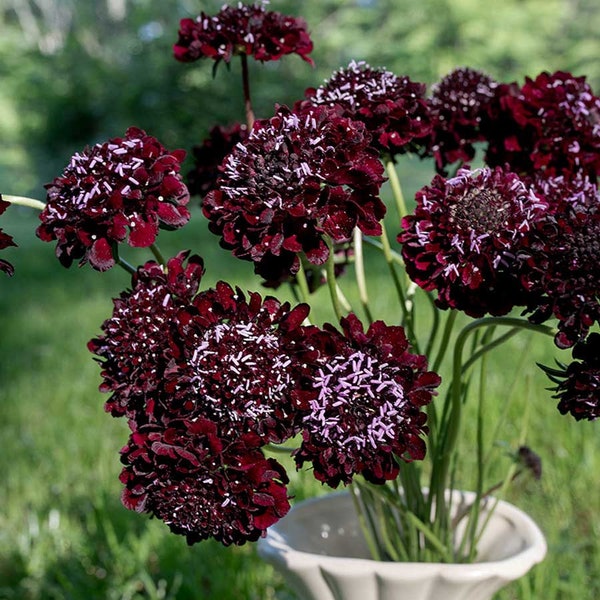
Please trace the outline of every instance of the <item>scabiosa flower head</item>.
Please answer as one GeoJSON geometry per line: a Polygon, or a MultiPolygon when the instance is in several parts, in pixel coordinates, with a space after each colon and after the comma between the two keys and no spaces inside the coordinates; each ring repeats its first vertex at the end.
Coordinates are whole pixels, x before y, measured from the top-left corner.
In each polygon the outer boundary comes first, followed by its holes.
{"type": "Polygon", "coordinates": [[[409,277],[426,291],[437,290],[436,304],[441,308],[456,308],[474,317],[480,317],[487,313],[495,315],[505,314],[515,305],[524,304],[527,294],[518,277],[516,258],[534,222],[540,218],[546,206],[545,202],[534,194],[515,174],[497,169],[484,168],[476,171],[461,168],[455,177],[448,179],[436,175],[431,185],[425,187],[416,194],[417,204],[414,214],[403,218],[403,232],[398,236],[409,277]]]}
{"type": "Polygon", "coordinates": [[[384,69],[374,69],[364,62],[352,61],[347,68],[340,69],[322,86],[316,90],[309,87],[305,94],[314,106],[340,106],[344,116],[364,122],[373,136],[373,142],[380,151],[393,155],[411,150],[413,141],[423,137],[429,133],[430,127],[424,84],[412,82],[407,76],[399,77],[384,69]]]}
{"type": "Polygon", "coordinates": [[[42,223],[37,230],[37,235],[44,241],[57,240],[56,254],[62,264],[68,268],[75,259],[81,259],[80,264],[89,262],[93,268],[103,271],[115,265],[115,245],[126,240],[132,247],[146,247],[154,243],[159,227],[171,229],[182,227],[190,218],[186,205],[190,196],[179,174],[180,164],[186,153],[180,149],[170,153],[154,138],[137,128],[129,128],[123,138],[115,138],[75,154],[61,175],[45,186],[47,190],[47,204],[40,216],[42,223]]]}
{"type": "Polygon", "coordinates": [[[187,176],[188,187],[190,194],[204,197],[208,192],[216,187],[216,182],[220,174],[219,167],[224,159],[238,143],[244,141],[248,134],[246,125],[236,123],[228,127],[215,126],[210,131],[209,136],[202,144],[193,147],[194,169],[189,172],[187,176]]]}
{"type": "Polygon", "coordinates": [[[112,317],[102,324],[103,335],[88,342],[88,349],[102,359],[102,375],[104,380],[99,390],[112,393],[112,397],[106,402],[105,409],[115,416],[135,416],[139,411],[152,413],[157,391],[164,379],[164,371],[172,359],[172,352],[169,342],[169,330],[179,310],[188,306],[197,292],[200,280],[204,272],[202,259],[197,256],[191,256],[186,266],[187,253],[181,253],[168,261],[166,273],[156,262],[148,262],[132,276],[132,288],[113,300],[114,306],[112,317]]]}
{"type": "Polygon", "coordinates": [[[329,251],[323,235],[329,236],[335,242],[347,242],[356,226],[368,235],[379,235],[381,231],[380,220],[385,213],[385,206],[377,195],[382,181],[383,167],[370,143],[371,137],[362,123],[342,117],[333,109],[309,106],[299,114],[281,106],[273,118],[256,122],[246,141],[239,144],[223,163],[218,188],[206,196],[203,207],[211,232],[221,236],[221,246],[232,250],[237,257],[255,262],[255,271],[269,282],[280,282],[295,274],[299,267],[298,253],[303,252],[310,263],[320,265],[328,259],[329,251]]]}
{"type": "Polygon", "coordinates": [[[195,421],[171,422],[166,428],[154,423],[135,427],[128,444],[121,451],[124,468],[119,479],[125,486],[122,496],[123,504],[130,509],[151,514],[164,521],[174,533],[184,535],[189,545],[212,537],[227,546],[232,544],[241,545],[248,541],[255,541],[274,523],[286,514],[290,508],[286,487],[288,479],[283,467],[273,459],[266,459],[250,436],[239,436],[231,441],[218,437],[216,424],[203,418],[195,421]]]}
{"type": "MultiPolygon", "coordinates": [[[[0,250],[4,249],[11,246],[16,246],[15,242],[14,242],[12,237],[0,229],[0,250]]],[[[6,260],[0,259],[0,270],[6,273],[11,277],[14,273],[14,269],[12,265],[6,260]]],[[[0,194],[0,215],[4,213],[6,209],[10,206],[10,203],[3,200],[0,194]]]]}
{"type": "Polygon", "coordinates": [[[221,436],[231,437],[241,430],[251,431],[265,443],[269,442],[280,443],[298,432],[298,411],[305,403],[302,381],[305,368],[301,365],[303,332],[302,323],[308,314],[308,305],[302,304],[292,309],[288,303],[283,304],[271,297],[262,298],[256,293],[250,293],[248,300],[240,290],[234,290],[224,282],[219,282],[216,288],[202,292],[193,300],[193,307],[178,316],[179,333],[175,342],[177,346],[176,366],[167,373],[167,389],[169,393],[166,406],[156,407],[155,411],[171,414],[177,412],[186,418],[204,417],[218,422],[221,436]]]}
{"type": "Polygon", "coordinates": [[[432,125],[432,130],[426,144],[427,148],[426,153],[434,156],[438,172],[443,172],[447,165],[460,161],[464,163],[472,160],[475,154],[473,143],[485,139],[480,130],[482,116],[486,114],[487,106],[494,97],[495,89],[498,84],[483,72],[468,68],[460,68],[451,72],[432,88],[432,92],[428,100],[432,125]]]}
{"type": "Polygon", "coordinates": [[[194,20],[189,18],[181,20],[178,40],[174,47],[174,56],[178,61],[189,62],[205,57],[218,61],[223,60],[228,63],[234,55],[244,55],[251,56],[262,62],[279,60],[282,56],[295,53],[312,65],[313,61],[308,55],[314,49],[304,20],[265,9],[265,2],[248,5],[240,3],[235,7],[225,5],[217,15],[210,16],[203,13],[194,20]]]}
{"type": "Polygon", "coordinates": [[[543,72],[533,80],[528,78],[517,94],[511,87],[504,88],[505,93],[500,98],[500,116],[504,122],[502,131],[497,127],[491,136],[486,159],[488,164],[501,166],[508,162],[512,170],[533,175],[540,170],[545,170],[546,177],[572,174],[580,172],[594,178],[600,167],[600,98],[594,95],[584,77],[575,77],[570,73],[558,71],[552,74],[543,72]]]}
{"type": "Polygon", "coordinates": [[[598,297],[598,282],[600,278],[600,192],[597,185],[586,178],[567,179],[560,177],[538,180],[536,186],[547,199],[549,207],[543,218],[537,222],[535,230],[530,237],[532,241],[526,253],[527,269],[523,279],[528,289],[542,295],[529,304],[527,311],[532,313],[529,318],[533,323],[541,323],[553,316],[558,319],[558,333],[554,341],[559,348],[570,347],[585,338],[592,324],[600,322],[600,303],[598,297]]]}
{"type": "Polygon", "coordinates": [[[574,360],[567,366],[560,364],[558,369],[543,366],[542,368],[556,385],[553,389],[556,393],[553,397],[559,399],[558,408],[562,415],[569,413],[577,420],[594,420],[600,417],[600,334],[593,332],[583,341],[579,342],[573,347],[572,354],[574,360]]]}
{"type": "Polygon", "coordinates": [[[424,458],[425,445],[420,436],[426,432],[426,415],[420,408],[429,403],[440,379],[436,373],[426,371],[426,360],[424,356],[410,354],[403,329],[398,326],[388,326],[380,321],[373,323],[366,333],[357,317],[352,314],[341,321],[344,335],[329,327],[315,334],[314,341],[321,354],[313,363],[313,386],[315,394],[303,419],[302,445],[293,453],[299,468],[306,462],[312,462],[314,477],[335,488],[341,483],[349,484],[357,473],[372,483],[382,483],[397,476],[399,469],[398,459],[415,460],[424,458]]]}

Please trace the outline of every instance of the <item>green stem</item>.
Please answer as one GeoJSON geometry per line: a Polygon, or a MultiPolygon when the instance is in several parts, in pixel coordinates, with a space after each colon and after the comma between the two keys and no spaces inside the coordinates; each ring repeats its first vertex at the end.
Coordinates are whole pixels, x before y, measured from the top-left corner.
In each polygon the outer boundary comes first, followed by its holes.
{"type": "Polygon", "coordinates": [[[303,302],[308,303],[310,296],[310,292],[306,275],[303,265],[301,257],[299,260],[299,267],[298,271],[295,276],[298,287],[300,291],[300,295],[303,302]]]}
{"type": "Polygon", "coordinates": [[[156,244],[152,244],[149,249],[153,252],[152,253],[160,265],[164,266],[166,265],[166,261],[164,257],[156,244]]]}
{"type": "Polygon", "coordinates": [[[368,293],[364,268],[364,261],[362,237],[362,233],[358,228],[354,228],[354,255],[356,279],[360,301],[366,316],[369,323],[374,321],[369,305],[368,293]]]}
{"type": "Polygon", "coordinates": [[[252,107],[250,91],[249,75],[247,55],[242,52],[241,57],[242,71],[243,87],[245,110],[246,121],[249,133],[252,130],[255,119],[254,113],[252,107]]]}
{"type": "Polygon", "coordinates": [[[127,272],[132,275],[135,274],[136,270],[134,266],[129,263],[125,260],[118,256],[117,256],[115,261],[117,265],[121,267],[127,272]]]}
{"type": "Polygon", "coordinates": [[[374,560],[380,561],[382,557],[379,551],[378,546],[371,530],[367,524],[366,518],[360,497],[360,490],[356,483],[352,483],[349,487],[360,526],[371,555],[374,560]]]}
{"type": "Polygon", "coordinates": [[[396,206],[401,221],[408,213],[400,182],[394,163],[392,159],[386,159],[385,165],[396,206]]]}
{"type": "Polygon", "coordinates": [[[409,308],[406,295],[401,281],[394,264],[391,247],[384,222],[382,220],[381,225],[382,231],[381,238],[383,254],[389,269],[399,299],[402,315],[402,321],[409,336],[414,353],[420,354],[419,345],[413,325],[413,317],[412,312],[409,308]]]}
{"type": "Polygon", "coordinates": [[[446,318],[446,322],[437,355],[432,368],[433,371],[438,371],[446,353],[454,326],[458,313],[457,311],[451,310],[446,318]]]}
{"type": "Polygon", "coordinates": [[[335,273],[335,264],[333,244],[329,237],[325,237],[329,252],[329,256],[326,265],[327,282],[333,309],[338,321],[342,318],[343,314],[337,287],[335,273]]]}
{"type": "Polygon", "coordinates": [[[40,210],[44,210],[46,204],[38,200],[32,198],[20,196],[2,195],[3,200],[12,204],[23,206],[40,210]]]}
{"type": "MultiPolygon", "coordinates": [[[[399,265],[399,266],[404,267],[405,264],[401,254],[394,250],[390,246],[389,252],[393,261],[399,265]]],[[[367,236],[363,238],[364,242],[382,251],[384,250],[384,246],[381,242],[370,237],[367,236]]]]}

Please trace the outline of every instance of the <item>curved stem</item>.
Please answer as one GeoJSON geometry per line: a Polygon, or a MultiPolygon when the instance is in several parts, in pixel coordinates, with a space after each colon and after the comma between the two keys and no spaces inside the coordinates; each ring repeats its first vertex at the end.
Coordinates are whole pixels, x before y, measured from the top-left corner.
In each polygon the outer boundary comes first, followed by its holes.
{"type": "Polygon", "coordinates": [[[241,54],[242,73],[244,98],[246,122],[247,123],[248,131],[251,131],[255,120],[254,113],[252,107],[250,92],[249,76],[247,54],[241,54]]]}
{"type": "Polygon", "coordinates": [[[35,199],[27,197],[19,196],[6,195],[2,195],[2,199],[12,204],[23,206],[36,209],[41,211],[46,207],[45,203],[35,199]]]}
{"type": "Polygon", "coordinates": [[[455,343],[453,358],[453,368],[451,386],[448,400],[450,404],[448,415],[445,425],[445,431],[442,431],[442,439],[432,471],[431,480],[431,486],[436,497],[436,511],[441,527],[445,527],[447,515],[445,511],[444,492],[449,471],[451,459],[457,442],[460,429],[462,413],[463,379],[462,380],[463,369],[462,358],[465,345],[470,335],[483,327],[496,326],[503,326],[516,327],[536,331],[553,337],[555,332],[552,328],[542,325],[532,324],[522,319],[511,317],[488,317],[476,320],[464,327],[459,334],[455,343]]]}
{"type": "Polygon", "coordinates": [[[393,194],[400,220],[408,214],[405,201],[400,182],[393,159],[388,158],[385,162],[386,171],[388,175],[390,184],[393,194]]]}
{"type": "Polygon", "coordinates": [[[121,267],[127,272],[132,275],[135,274],[136,270],[134,266],[129,263],[125,260],[118,256],[117,256],[115,261],[117,265],[121,267]]]}

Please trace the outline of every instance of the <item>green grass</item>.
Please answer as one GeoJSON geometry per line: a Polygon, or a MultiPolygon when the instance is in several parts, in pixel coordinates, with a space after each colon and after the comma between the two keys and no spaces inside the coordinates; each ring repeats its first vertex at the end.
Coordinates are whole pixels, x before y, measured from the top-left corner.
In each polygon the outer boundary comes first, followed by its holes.
{"type": "MultiPolygon", "coordinates": [[[[290,600],[294,598],[277,575],[257,557],[254,545],[230,549],[208,541],[189,548],[184,539],[171,534],[161,522],[125,510],[120,504],[119,451],[127,439],[127,424],[107,415],[102,408],[106,397],[98,392],[99,370],[86,349],[86,341],[99,332],[99,325],[111,312],[110,298],[127,286],[127,276],[115,270],[99,275],[88,268],[65,270],[56,263],[52,247],[36,240],[32,234],[36,220],[25,211],[9,211],[2,227],[13,234],[21,247],[2,254],[16,265],[15,278],[0,278],[0,578],[0,599],[23,600],[62,599],[223,599],[290,600]]],[[[486,421],[490,430],[502,413],[511,388],[513,397],[501,438],[509,448],[516,445],[527,405],[529,413],[528,444],[544,458],[543,481],[517,484],[508,498],[528,511],[548,535],[549,557],[527,577],[498,594],[498,600],[594,600],[600,597],[600,497],[597,480],[600,469],[599,436],[593,423],[578,423],[558,413],[546,387],[547,381],[534,362],[551,363],[555,353],[549,340],[534,338],[528,346],[525,337],[517,337],[494,354],[495,374],[489,377],[486,398],[486,421]]],[[[259,289],[248,264],[232,260],[207,233],[197,213],[193,224],[181,234],[166,234],[160,242],[166,255],[191,246],[206,258],[208,286],[219,276],[249,289],[259,289]]],[[[391,288],[386,269],[370,270],[375,311],[394,317],[394,307],[379,290],[391,288]]],[[[291,492],[298,498],[326,491],[306,473],[292,474],[291,492]]],[[[474,415],[467,415],[462,446],[467,465],[472,464],[474,452],[474,415]]],[[[491,469],[499,477],[509,464],[500,445],[491,469]]],[[[473,475],[468,466],[459,474],[463,486],[469,487],[473,475]]],[[[341,281],[352,302],[357,301],[348,280],[341,281]]],[[[326,291],[317,294],[315,305],[327,305],[326,291]]],[[[426,316],[420,322],[427,328],[426,316]]]]}

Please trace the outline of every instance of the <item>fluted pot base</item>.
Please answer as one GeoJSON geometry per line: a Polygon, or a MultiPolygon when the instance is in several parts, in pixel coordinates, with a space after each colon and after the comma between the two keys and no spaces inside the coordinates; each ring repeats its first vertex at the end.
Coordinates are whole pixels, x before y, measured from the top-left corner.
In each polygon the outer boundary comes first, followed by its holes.
{"type": "MultiPolygon", "coordinates": [[[[266,537],[259,541],[259,554],[281,572],[292,589],[304,600],[490,600],[495,592],[510,582],[523,576],[546,555],[545,537],[534,522],[523,512],[509,503],[499,502],[481,539],[478,549],[478,563],[465,564],[381,562],[370,560],[367,547],[357,522],[352,499],[349,493],[341,492],[299,503],[280,521],[269,529],[266,537]]],[[[455,492],[467,503],[474,497],[470,492],[455,492]]]]}

